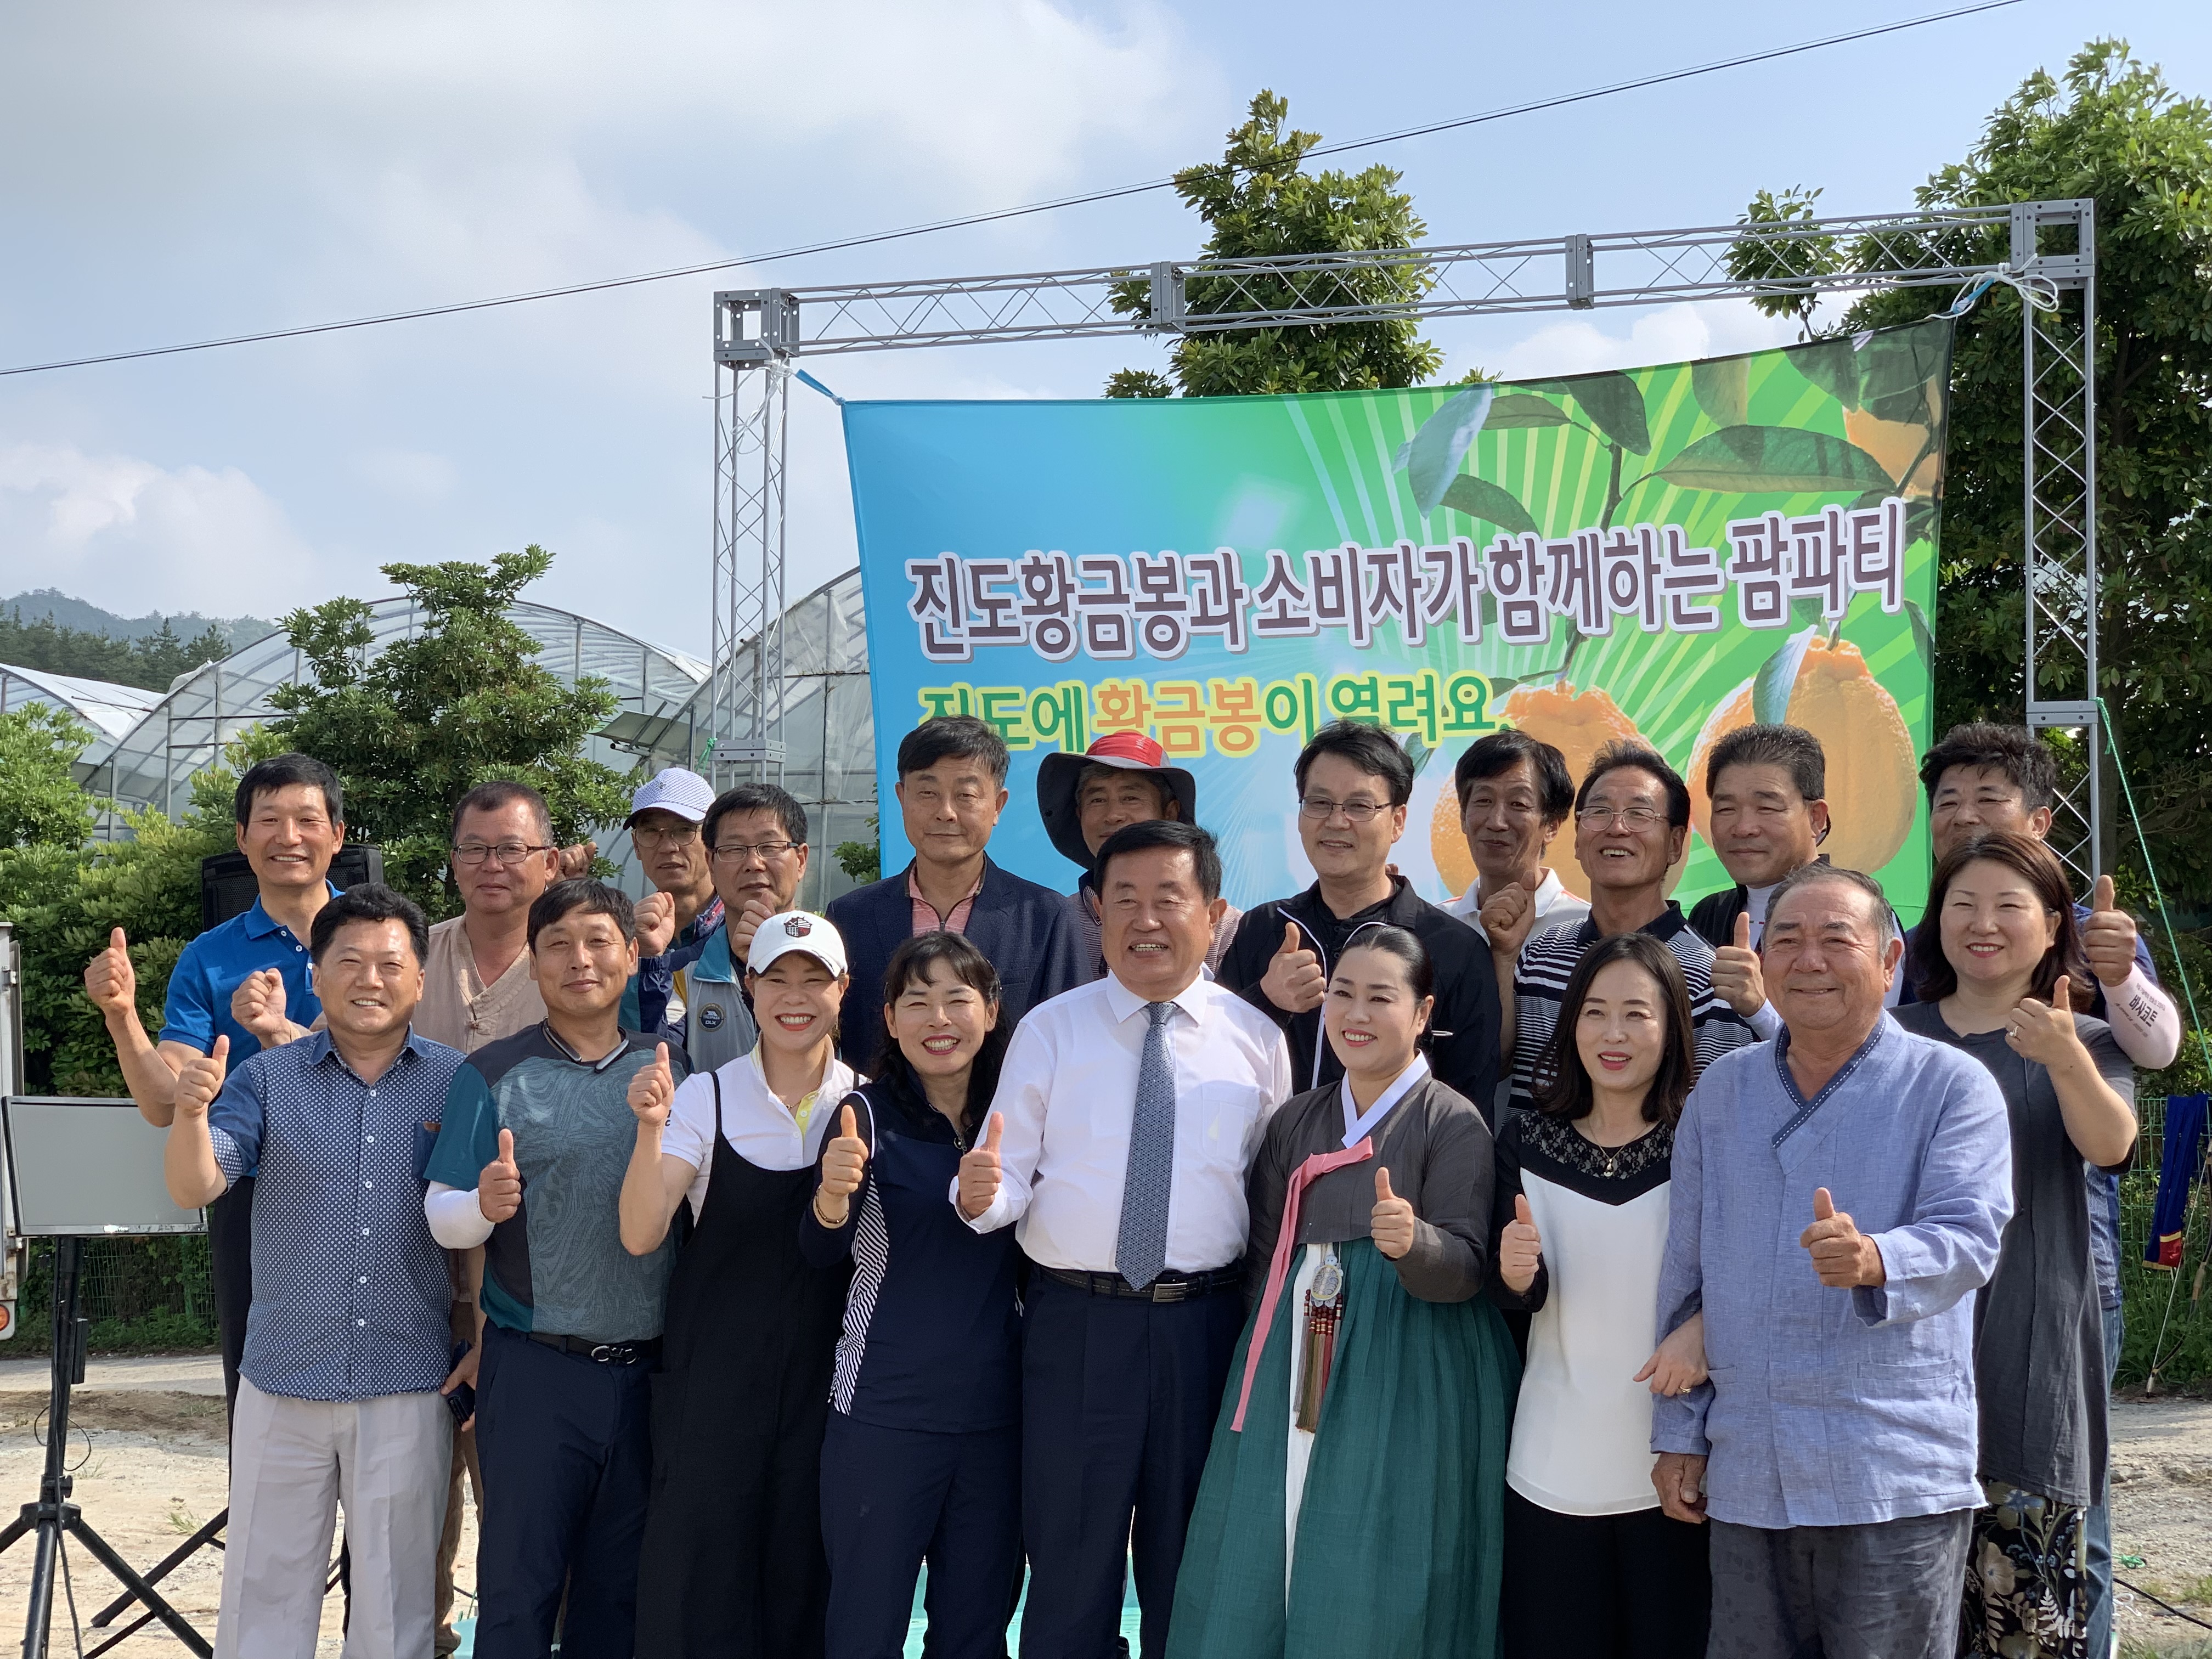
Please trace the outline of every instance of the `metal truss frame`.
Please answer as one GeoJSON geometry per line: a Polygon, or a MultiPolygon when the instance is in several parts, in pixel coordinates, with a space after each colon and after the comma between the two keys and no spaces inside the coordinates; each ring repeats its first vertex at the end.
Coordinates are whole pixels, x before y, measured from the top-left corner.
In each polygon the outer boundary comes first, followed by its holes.
{"type": "Polygon", "coordinates": [[[1602,308],[1716,299],[1810,299],[1895,287],[1958,288],[1988,278],[2057,292],[2057,310],[2022,304],[2027,722],[2082,731],[2091,764],[2068,795],[2052,844],[2087,878],[2105,867],[2101,738],[2097,715],[2094,203],[2076,200],[1327,254],[1148,263],[1006,275],[717,292],[714,298],[716,419],[712,752],[714,777],[775,775],[782,761],[781,619],[784,605],[784,479],[788,376],[799,357],[988,343],[1115,337],[1200,336],[1235,331],[1602,308]],[[736,684],[737,647],[760,638],[744,684],[736,684]]]}

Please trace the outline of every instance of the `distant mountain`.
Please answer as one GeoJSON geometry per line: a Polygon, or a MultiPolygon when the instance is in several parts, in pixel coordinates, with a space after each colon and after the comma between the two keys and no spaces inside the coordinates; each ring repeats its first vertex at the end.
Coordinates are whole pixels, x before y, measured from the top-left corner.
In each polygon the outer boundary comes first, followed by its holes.
{"type": "Polygon", "coordinates": [[[109,639],[133,641],[161,634],[166,623],[172,635],[185,639],[198,639],[213,628],[235,649],[275,631],[276,623],[256,617],[211,618],[197,612],[152,614],[129,619],[51,587],[23,592],[0,601],[0,616],[31,624],[49,618],[59,629],[106,635],[109,639]]]}

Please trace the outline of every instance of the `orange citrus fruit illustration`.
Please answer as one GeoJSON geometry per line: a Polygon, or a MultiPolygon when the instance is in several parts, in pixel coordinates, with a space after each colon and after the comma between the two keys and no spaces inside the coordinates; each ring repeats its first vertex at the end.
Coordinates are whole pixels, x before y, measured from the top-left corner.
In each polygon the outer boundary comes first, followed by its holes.
{"type": "MultiPolygon", "coordinates": [[[[1873,873],[1895,856],[1911,830],[1919,800],[1915,750],[1893,696],[1870,673],[1857,647],[1848,641],[1828,641],[1815,636],[1803,656],[1788,702],[1787,720],[1818,738],[1826,754],[1827,796],[1832,827],[1820,850],[1838,866],[1873,873]]],[[[1686,777],[1692,789],[1693,824],[1700,836],[1711,840],[1711,804],[1706,790],[1707,756],[1721,736],[1752,720],[1753,681],[1747,678],[1717,706],[1695,742],[1686,777]]]]}

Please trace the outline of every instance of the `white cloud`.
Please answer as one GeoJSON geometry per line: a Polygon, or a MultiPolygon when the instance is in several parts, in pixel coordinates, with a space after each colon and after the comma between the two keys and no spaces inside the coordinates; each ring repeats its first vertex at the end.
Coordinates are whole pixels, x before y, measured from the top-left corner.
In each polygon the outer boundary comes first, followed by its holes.
{"type": "Polygon", "coordinates": [[[1742,301],[1681,302],[1637,312],[1626,330],[1610,333],[1597,322],[1577,318],[1545,325],[1499,354],[1492,371],[1508,380],[1551,378],[1610,368],[1626,368],[1718,356],[1789,343],[1796,337],[1795,325],[1787,319],[1765,318],[1742,301]]]}
{"type": "Polygon", "coordinates": [[[210,594],[251,598],[262,615],[325,597],[316,556],[295,532],[281,507],[240,470],[187,465],[168,470],[135,457],[89,454],[69,446],[0,442],[0,546],[7,586],[53,586],[133,616],[151,609],[225,611],[233,607],[210,594]]]}

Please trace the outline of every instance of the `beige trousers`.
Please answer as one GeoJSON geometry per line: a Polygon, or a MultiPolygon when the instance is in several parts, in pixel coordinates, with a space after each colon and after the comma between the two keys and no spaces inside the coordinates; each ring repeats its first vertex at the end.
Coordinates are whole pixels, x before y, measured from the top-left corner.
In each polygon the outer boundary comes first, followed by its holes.
{"type": "Polygon", "coordinates": [[[343,1659],[422,1659],[433,1650],[433,1584],[444,1512],[453,1424],[444,1400],[434,1392],[387,1395],[352,1402],[318,1401],[267,1395],[242,1377],[233,1428],[230,1509],[216,1647],[216,1659],[299,1659],[315,1651],[337,1511],[343,1510],[351,1559],[351,1609],[343,1659]]]}

